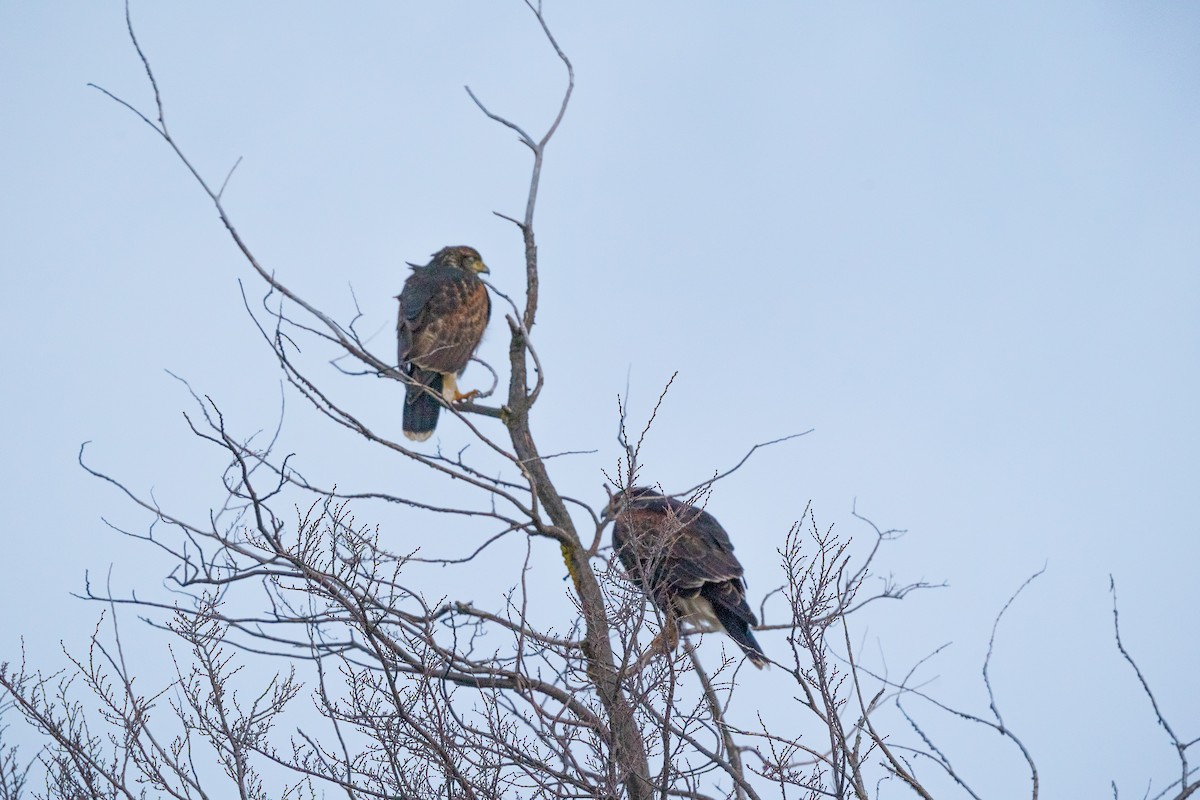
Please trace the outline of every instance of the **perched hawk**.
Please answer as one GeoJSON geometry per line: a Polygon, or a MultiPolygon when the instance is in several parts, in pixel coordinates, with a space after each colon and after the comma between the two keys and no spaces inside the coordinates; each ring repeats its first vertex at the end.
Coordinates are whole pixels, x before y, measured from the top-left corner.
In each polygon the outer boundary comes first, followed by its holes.
{"type": "Polygon", "coordinates": [[[399,297],[398,343],[400,368],[412,380],[407,385],[402,427],[406,437],[420,442],[428,439],[435,429],[440,409],[439,394],[448,403],[458,402],[474,394],[458,394],[456,379],[464,370],[480,342],[490,316],[490,298],[478,274],[490,272],[478,252],[471,247],[455,246],[439,250],[425,267],[414,265],[399,297]]]}
{"type": "Polygon", "coordinates": [[[755,666],[761,669],[768,662],[751,629],[758,621],[746,601],[742,567],[733,553],[733,547],[727,534],[714,517],[703,510],[660,494],[648,488],[634,488],[613,496],[604,513],[604,519],[615,519],[612,545],[633,582],[668,616],[668,627],[678,620],[704,632],[724,631],[734,640],[755,666]]]}

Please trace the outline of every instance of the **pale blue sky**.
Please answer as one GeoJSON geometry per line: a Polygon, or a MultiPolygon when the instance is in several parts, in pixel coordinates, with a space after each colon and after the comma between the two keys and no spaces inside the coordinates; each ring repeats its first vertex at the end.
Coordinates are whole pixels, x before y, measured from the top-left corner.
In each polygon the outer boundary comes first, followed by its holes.
{"type": "MultiPolygon", "coordinates": [[[[1171,751],[1112,641],[1108,573],[1119,580],[1126,639],[1182,737],[1197,737],[1200,426],[1200,7],[1190,3],[727,3],[549,3],[546,15],[578,69],[577,97],[547,157],[540,211],[543,307],[535,339],[549,376],[536,429],[543,452],[599,448],[598,454],[555,462],[564,490],[600,501],[603,469],[615,463],[616,397],[631,374],[633,417],[642,419],[670,374],[680,373],[646,448],[646,477],[678,490],[736,462],[752,443],[814,427],[814,434],[766,452],[717,488],[708,506],[733,536],[755,595],[779,583],[776,548],[810,499],[821,522],[852,533],[851,501],[881,524],[910,529],[880,565],[903,579],[947,580],[951,586],[863,616],[858,631],[895,674],[946,640],[956,642],[926,673],[940,698],[986,712],[979,672],[993,615],[1024,577],[1049,564],[1002,628],[993,676],[1007,720],[1038,757],[1047,796],[1108,796],[1110,778],[1131,795],[1176,773],[1171,751]]],[[[154,594],[164,565],[105,530],[101,516],[137,528],[147,520],[73,462],[80,442],[92,439],[91,462],[195,516],[218,498],[217,455],[191,440],[180,416],[190,400],[166,368],[213,396],[243,432],[274,425],[280,398],[278,371],[241,308],[237,278],[259,290],[191,178],[144,125],[85,84],[95,81],[148,110],[151,99],[116,2],[21,3],[0,2],[0,264],[4,271],[4,492],[6,554],[0,660],[15,657],[22,632],[37,663],[58,664],[57,640],[81,648],[99,610],[67,596],[114,561],[114,586],[154,594]]],[[[135,23],[163,87],[171,128],[201,170],[215,178],[244,157],[227,193],[229,210],[260,259],[309,300],[347,318],[352,283],[379,351],[387,354],[403,266],[449,243],[477,246],[501,289],[520,292],[520,239],[490,212],[522,210],[529,159],[512,134],[481,117],[461,88],[468,83],[491,108],[539,131],[553,115],[564,78],[526,9],[517,2],[364,3],[342,13],[315,3],[134,4],[135,23]]],[[[428,478],[333,431],[291,397],[282,445],[313,477],[363,489],[419,486],[428,478]]],[[[992,797],[1024,791],[1020,759],[994,739],[925,713],[992,797]]],[[[311,363],[345,401],[398,434],[400,387],[389,382],[334,380],[315,351],[311,363]]],[[[386,509],[362,509],[385,525],[422,544],[429,530],[386,509]]],[[[481,355],[499,365],[505,351],[503,324],[494,324],[481,355]]],[[[785,690],[787,675],[769,674],[745,698],[785,690]]],[[[468,440],[451,420],[434,439],[455,450],[468,440]]],[[[542,573],[558,592],[560,572],[548,547],[542,573]]],[[[453,498],[460,487],[433,483],[421,490],[453,498]]],[[[766,651],[785,647],[780,634],[763,634],[766,651]]],[[[465,550],[480,531],[461,531],[465,550]]]]}

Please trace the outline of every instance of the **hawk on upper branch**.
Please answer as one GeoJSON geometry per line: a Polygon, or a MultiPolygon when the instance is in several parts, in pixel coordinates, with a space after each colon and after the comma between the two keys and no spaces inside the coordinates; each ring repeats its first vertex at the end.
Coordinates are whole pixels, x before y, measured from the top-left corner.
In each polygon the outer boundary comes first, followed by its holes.
{"type": "Polygon", "coordinates": [[[723,631],[733,639],[756,667],[763,668],[768,662],[751,629],[758,621],[747,602],[743,568],[735,556],[727,533],[712,515],[697,507],[662,495],[649,488],[639,487],[615,494],[604,511],[604,519],[616,519],[612,536],[614,549],[632,580],[667,616],[667,629],[677,636],[675,625],[680,620],[703,632],[723,631]]]}
{"type": "Polygon", "coordinates": [[[471,247],[455,246],[439,250],[425,267],[414,265],[399,297],[398,341],[400,369],[411,379],[407,384],[402,427],[406,437],[420,442],[428,439],[435,429],[442,401],[453,403],[473,397],[475,393],[458,394],[456,378],[462,374],[479,344],[490,317],[491,304],[487,289],[478,276],[489,271],[478,252],[471,247]]]}

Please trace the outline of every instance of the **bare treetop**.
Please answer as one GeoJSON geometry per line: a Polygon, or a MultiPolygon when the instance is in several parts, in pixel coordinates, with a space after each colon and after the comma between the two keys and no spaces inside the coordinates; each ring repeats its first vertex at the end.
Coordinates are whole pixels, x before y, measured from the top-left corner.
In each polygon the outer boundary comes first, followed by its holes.
{"type": "MultiPolygon", "coordinates": [[[[821,527],[809,506],[788,530],[754,538],[719,523],[707,507],[714,485],[752,464],[756,452],[810,432],[745,443],[745,456],[726,469],[702,464],[707,480],[681,492],[643,478],[641,457],[674,376],[632,441],[625,400],[617,401],[617,463],[587,486],[568,488],[556,460],[539,449],[537,404],[548,379],[535,343],[540,274],[535,213],[546,152],[570,107],[576,73],[538,3],[524,1],[566,84],[547,130],[531,133],[466,90],[484,116],[515,135],[532,156],[523,214],[496,212],[518,232],[525,300],[482,279],[491,272],[476,248],[452,244],[413,269],[399,289],[398,352],[384,355],[358,329],[362,312],[344,320],[289,286],[287,265],[260,262],[223,201],[238,161],[221,177],[199,171],[169,126],[164,93],[126,5],[128,37],[154,97],[149,111],[96,86],[152,129],[208,198],[247,269],[242,298],[292,397],[390,460],[379,490],[343,486],[302,474],[275,434],[247,435],[217,399],[191,386],[187,424],[200,446],[221,455],[221,500],[198,520],[111,476],[80,448],[82,468],[117,488],[148,518],[145,529],[115,529],[173,565],[160,591],[126,591],[88,582],[82,595],[104,609],[85,655],[72,655],[68,672],[43,674],[24,657],[0,666],[0,713],[25,720],[46,744],[30,761],[0,745],[0,800],[29,796],[31,774],[43,780],[46,798],[541,798],[711,799],[932,797],[935,786],[983,797],[924,720],[934,713],[992,732],[1027,771],[1033,800],[1041,790],[1034,754],[1001,713],[1003,689],[990,674],[1001,621],[1036,574],[1018,589],[996,615],[981,676],[988,709],[971,713],[944,702],[915,678],[923,660],[898,681],[865,663],[861,611],[940,584],[876,574],[883,552],[901,535],[850,510],[858,541],[834,525],[821,527]],[[121,638],[128,609],[168,640],[173,674],[159,687],[138,674],[140,655],[121,638]],[[779,567],[748,586],[739,554],[771,542],[779,567]],[[508,331],[504,363],[484,364],[476,351],[489,322],[508,331]],[[369,377],[393,389],[395,405],[381,417],[355,395],[369,377]],[[469,566],[507,584],[500,596],[446,579],[469,566]],[[461,393],[457,382],[473,360],[492,386],[461,393]],[[470,443],[453,452],[427,441],[451,428],[470,443]],[[428,497],[411,478],[436,477],[446,496],[428,497]],[[769,684],[772,709],[743,687],[769,684]],[[399,509],[391,526],[376,522],[380,508],[399,509]],[[309,344],[335,357],[314,365],[309,344]]],[[[1187,753],[1196,740],[1177,735],[1120,638],[1114,589],[1114,634],[1181,763],[1179,778],[1158,795],[1183,800],[1200,787],[1187,753]]]]}

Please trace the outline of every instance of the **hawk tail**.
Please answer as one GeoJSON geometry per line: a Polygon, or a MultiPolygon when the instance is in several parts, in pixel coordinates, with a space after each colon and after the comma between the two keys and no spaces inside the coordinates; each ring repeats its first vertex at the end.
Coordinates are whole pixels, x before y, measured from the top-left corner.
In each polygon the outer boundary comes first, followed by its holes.
{"type": "Polygon", "coordinates": [[[441,407],[440,398],[443,385],[443,377],[440,372],[415,369],[409,374],[414,382],[407,385],[402,424],[403,433],[409,440],[424,441],[431,437],[436,427],[441,407]]]}
{"type": "Polygon", "coordinates": [[[757,669],[764,669],[769,665],[769,661],[763,652],[748,625],[740,633],[740,635],[731,635],[734,640],[741,648],[747,657],[757,669]]]}
{"type": "Polygon", "coordinates": [[[720,602],[712,602],[714,614],[721,623],[727,633],[740,648],[757,669],[762,669],[768,665],[769,661],[753,634],[751,627],[754,617],[747,607],[745,612],[750,616],[749,621],[744,615],[720,602]]]}
{"type": "Polygon", "coordinates": [[[749,626],[743,621],[739,621],[740,625],[736,624],[731,628],[726,628],[729,634],[756,668],[763,669],[770,663],[755,638],[749,626]]]}

